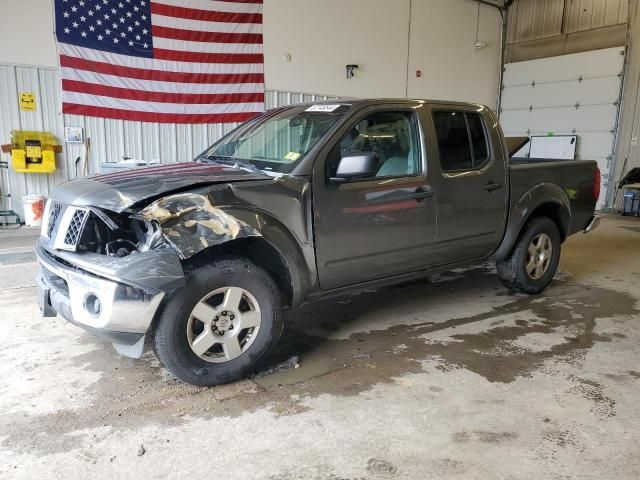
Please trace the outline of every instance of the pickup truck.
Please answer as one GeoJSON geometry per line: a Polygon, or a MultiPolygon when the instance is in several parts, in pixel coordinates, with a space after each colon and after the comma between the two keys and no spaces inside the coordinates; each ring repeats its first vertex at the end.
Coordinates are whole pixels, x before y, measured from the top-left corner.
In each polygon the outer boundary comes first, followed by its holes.
{"type": "Polygon", "coordinates": [[[542,161],[512,162],[510,156],[523,142],[504,138],[495,115],[483,105],[433,101],[367,99],[304,104],[272,109],[239,126],[192,161],[111,173],[71,181],[55,188],[46,205],[41,235],[35,247],[39,261],[38,297],[44,316],[59,316],[111,341],[120,354],[140,358],[147,335],[160,362],[175,376],[194,385],[211,385],[232,381],[251,373],[276,342],[283,328],[283,312],[320,298],[343,295],[413,279],[495,258],[499,278],[510,291],[539,294],[552,280],[560,258],[561,243],[570,235],[597,227],[594,208],[599,195],[600,174],[594,161],[542,161]]]}

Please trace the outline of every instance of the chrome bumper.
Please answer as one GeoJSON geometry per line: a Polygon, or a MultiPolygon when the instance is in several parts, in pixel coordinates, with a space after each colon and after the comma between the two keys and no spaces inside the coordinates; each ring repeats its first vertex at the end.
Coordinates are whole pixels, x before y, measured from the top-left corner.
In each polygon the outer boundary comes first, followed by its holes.
{"type": "Polygon", "coordinates": [[[583,233],[589,233],[595,229],[599,226],[601,220],[599,216],[595,215],[593,216],[592,216],[590,220],[586,226],[583,230],[583,233]]]}
{"type": "Polygon", "coordinates": [[[48,254],[42,247],[38,246],[36,252],[40,267],[37,280],[38,299],[44,316],[55,316],[56,314],[98,336],[112,341],[119,352],[128,356],[139,357],[142,353],[145,335],[166,292],[148,288],[144,289],[100,277],[91,273],[68,266],[48,254]]]}

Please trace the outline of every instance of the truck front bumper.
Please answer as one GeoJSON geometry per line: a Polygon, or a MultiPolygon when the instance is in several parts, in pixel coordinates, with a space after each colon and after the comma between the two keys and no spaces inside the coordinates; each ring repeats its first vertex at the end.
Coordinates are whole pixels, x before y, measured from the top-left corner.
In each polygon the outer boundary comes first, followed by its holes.
{"type": "MultiPolygon", "coordinates": [[[[150,326],[166,292],[159,289],[132,285],[125,282],[103,277],[79,268],[68,262],[49,253],[39,242],[36,249],[39,266],[37,280],[38,300],[44,317],[52,317],[58,314],[68,321],[83,328],[93,334],[111,341],[119,353],[136,358],[140,357],[143,350],[145,334],[150,326]]],[[[105,261],[113,262],[112,257],[106,257],[105,261]]]]}

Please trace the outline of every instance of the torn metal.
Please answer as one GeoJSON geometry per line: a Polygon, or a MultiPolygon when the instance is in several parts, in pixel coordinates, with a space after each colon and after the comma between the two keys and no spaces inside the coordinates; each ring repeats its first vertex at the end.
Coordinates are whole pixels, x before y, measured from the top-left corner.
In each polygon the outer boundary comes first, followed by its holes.
{"type": "Polygon", "coordinates": [[[214,206],[207,195],[192,193],[181,193],[165,197],[152,203],[136,214],[134,218],[158,223],[167,242],[173,246],[181,259],[187,259],[205,248],[222,244],[229,241],[241,238],[261,236],[259,232],[244,222],[227,213],[220,208],[214,206]]]}

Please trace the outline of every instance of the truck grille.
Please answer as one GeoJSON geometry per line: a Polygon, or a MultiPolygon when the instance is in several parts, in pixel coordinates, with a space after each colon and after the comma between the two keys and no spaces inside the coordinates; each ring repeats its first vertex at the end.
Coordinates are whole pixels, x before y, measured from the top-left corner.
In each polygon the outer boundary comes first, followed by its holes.
{"type": "Polygon", "coordinates": [[[88,213],[86,210],[76,209],[73,213],[70,221],[66,230],[63,243],[67,246],[75,248],[78,245],[82,232],[88,213]]]}
{"type": "Polygon", "coordinates": [[[49,207],[49,216],[47,220],[46,234],[50,239],[54,232],[57,225],[58,220],[62,211],[62,204],[56,201],[52,200],[49,207]]]}
{"type": "Polygon", "coordinates": [[[50,200],[46,208],[47,213],[46,224],[43,225],[42,234],[48,237],[53,243],[53,247],[57,249],[75,251],[80,242],[85,225],[89,217],[89,210],[80,207],[68,206],[54,200],[50,200]]]}

